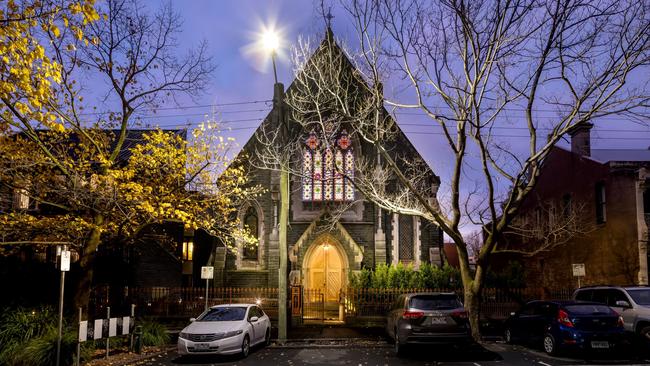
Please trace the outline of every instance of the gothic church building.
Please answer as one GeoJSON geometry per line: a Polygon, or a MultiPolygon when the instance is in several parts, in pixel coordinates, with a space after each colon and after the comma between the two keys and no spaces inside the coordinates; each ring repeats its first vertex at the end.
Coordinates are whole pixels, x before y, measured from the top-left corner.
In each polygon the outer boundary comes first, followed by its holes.
{"type": "MultiPolygon", "coordinates": [[[[288,243],[289,283],[323,291],[327,301],[337,301],[340,290],[346,287],[351,274],[363,268],[374,268],[381,264],[411,264],[416,268],[425,262],[441,265],[442,230],[419,217],[389,212],[366,200],[352,183],[358,159],[377,155],[372,145],[363,142],[345,128],[340,128],[325,134],[302,128],[290,128],[291,140],[299,142],[299,155],[290,171],[301,171],[301,175],[291,174],[290,182],[289,224],[287,238],[288,243]],[[326,218],[333,207],[346,207],[345,212],[338,214],[335,222],[326,218]]],[[[239,207],[238,214],[240,221],[258,240],[258,247],[248,247],[238,242],[236,252],[219,249],[215,258],[215,286],[250,287],[277,287],[279,260],[279,171],[270,169],[251,168],[252,183],[267,188],[263,194],[239,207]]],[[[391,142],[391,151],[417,159],[422,159],[418,152],[402,132],[398,131],[396,140],[391,142]]],[[[242,149],[239,160],[254,159],[259,141],[254,134],[242,149]]],[[[342,52],[329,31],[316,52],[342,52]]],[[[275,104],[274,109],[262,123],[260,129],[274,123],[273,117],[279,107],[275,104]]],[[[439,185],[439,178],[429,169],[433,185],[439,185]]],[[[296,124],[288,117],[288,124],[296,124]]],[[[294,83],[286,90],[291,91],[294,83]]]]}

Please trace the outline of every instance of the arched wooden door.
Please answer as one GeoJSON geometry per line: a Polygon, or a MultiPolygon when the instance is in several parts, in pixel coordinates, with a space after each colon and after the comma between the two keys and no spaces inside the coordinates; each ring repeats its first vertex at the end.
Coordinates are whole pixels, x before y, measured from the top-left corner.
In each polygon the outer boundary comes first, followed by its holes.
{"type": "Polygon", "coordinates": [[[320,289],[324,295],[324,302],[338,302],[339,298],[339,293],[343,285],[344,267],[344,262],[340,252],[336,246],[326,242],[315,247],[311,254],[307,259],[308,263],[305,267],[308,269],[306,287],[313,289],[320,289]]]}

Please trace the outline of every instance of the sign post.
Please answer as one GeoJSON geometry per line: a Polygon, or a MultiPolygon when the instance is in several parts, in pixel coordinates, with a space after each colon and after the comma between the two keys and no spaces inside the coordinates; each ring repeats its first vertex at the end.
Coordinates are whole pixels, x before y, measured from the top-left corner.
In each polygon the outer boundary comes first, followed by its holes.
{"type": "Polygon", "coordinates": [[[201,278],[206,280],[206,284],[205,305],[205,309],[207,312],[208,306],[208,296],[209,280],[214,278],[214,267],[212,266],[202,266],[201,269],[201,278]]]}
{"type": "Polygon", "coordinates": [[[70,252],[67,248],[67,246],[63,246],[62,251],[60,246],[57,251],[61,250],[60,251],[60,269],[61,273],[60,282],[59,310],[58,334],[57,341],[56,362],[56,366],[60,366],[60,359],[61,343],[62,335],[63,313],[64,292],[65,272],[70,271],[70,252]]]}
{"type": "Polygon", "coordinates": [[[578,264],[572,264],[572,269],[574,278],[575,277],[577,277],[578,283],[578,288],[582,287],[581,286],[581,278],[586,276],[585,266],[582,262],[578,264]]]}

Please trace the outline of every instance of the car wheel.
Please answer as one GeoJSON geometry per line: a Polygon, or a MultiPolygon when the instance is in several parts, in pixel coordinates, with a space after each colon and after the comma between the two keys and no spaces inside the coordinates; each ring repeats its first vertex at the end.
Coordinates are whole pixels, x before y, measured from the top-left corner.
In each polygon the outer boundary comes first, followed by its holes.
{"type": "Polygon", "coordinates": [[[512,344],[514,343],[512,335],[511,329],[507,328],[505,331],[504,335],[505,341],[508,344],[512,344]]]}
{"type": "Polygon", "coordinates": [[[242,343],[241,352],[242,357],[245,358],[248,356],[250,349],[250,341],[248,335],[245,335],[245,336],[242,343]]]}
{"type": "Polygon", "coordinates": [[[401,356],[403,353],[404,347],[401,343],[397,329],[395,329],[394,345],[395,353],[399,356],[401,356]]]}
{"type": "Polygon", "coordinates": [[[645,326],[647,327],[642,328],[639,333],[644,341],[646,342],[650,342],[650,326],[645,326]]]}
{"type": "Polygon", "coordinates": [[[543,340],[543,347],[545,352],[550,355],[557,355],[557,346],[555,340],[551,334],[545,334],[543,340]]]}
{"type": "Polygon", "coordinates": [[[266,329],[265,338],[265,343],[264,341],[265,346],[269,346],[271,343],[270,328],[268,328],[266,329]]]}

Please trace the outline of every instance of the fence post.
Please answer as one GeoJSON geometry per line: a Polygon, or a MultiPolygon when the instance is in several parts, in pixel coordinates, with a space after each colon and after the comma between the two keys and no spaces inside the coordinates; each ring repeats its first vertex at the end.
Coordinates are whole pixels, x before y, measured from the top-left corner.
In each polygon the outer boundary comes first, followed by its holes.
{"type": "MultiPolygon", "coordinates": [[[[132,320],[134,327],[133,327],[135,330],[135,304],[131,304],[131,314],[130,312],[131,318],[131,322],[132,320]]],[[[132,351],[133,351],[133,340],[134,342],[133,334],[134,333],[129,330],[130,338],[129,350],[132,351]]]]}
{"type": "MultiPolygon", "coordinates": [[[[77,336],[77,340],[76,359],[76,366],[80,366],[80,349],[81,343],[79,337],[79,333],[77,336]]],[[[82,320],[82,309],[80,306],[78,309],[78,316],[79,314],[77,328],[79,332],[79,330],[80,324],[82,320]]]]}
{"type": "MultiPolygon", "coordinates": [[[[106,341],[106,353],[105,358],[108,359],[109,357],[110,338],[111,337],[107,336],[106,341]]],[[[110,335],[110,308],[108,305],[107,310],[107,323],[109,326],[109,334],[107,335],[110,335]]]]}

